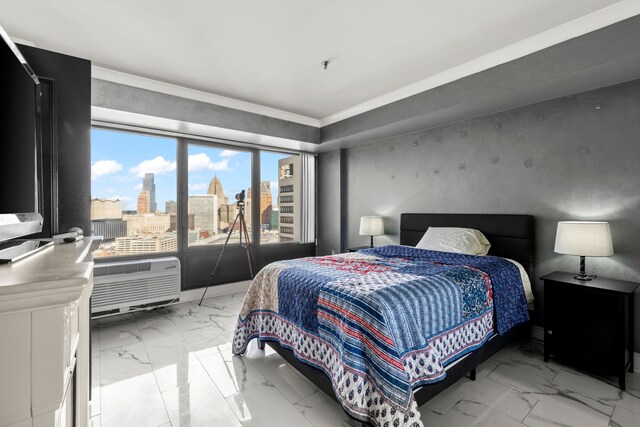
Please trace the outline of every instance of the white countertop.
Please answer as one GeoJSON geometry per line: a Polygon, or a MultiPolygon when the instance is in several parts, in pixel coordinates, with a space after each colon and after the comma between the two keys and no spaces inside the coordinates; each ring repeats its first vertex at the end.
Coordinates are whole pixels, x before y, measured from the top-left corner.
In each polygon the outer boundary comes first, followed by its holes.
{"type": "Polygon", "coordinates": [[[9,264],[0,265],[0,314],[58,305],[64,305],[79,298],[84,287],[88,285],[92,286],[93,262],[82,262],[90,250],[93,239],[88,237],[74,243],[56,244],[32,255],[9,264]]]}

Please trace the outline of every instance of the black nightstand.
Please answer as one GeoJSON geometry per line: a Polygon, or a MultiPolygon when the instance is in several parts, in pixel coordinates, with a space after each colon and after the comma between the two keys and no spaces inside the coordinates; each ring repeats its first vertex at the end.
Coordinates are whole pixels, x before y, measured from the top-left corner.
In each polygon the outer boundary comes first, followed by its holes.
{"type": "Polygon", "coordinates": [[[629,282],[598,277],[590,281],[575,280],[572,273],[553,272],[540,278],[544,283],[545,337],[544,344],[544,361],[548,361],[550,355],[556,357],[560,360],[589,371],[617,376],[620,389],[625,390],[625,371],[633,372],[634,328],[634,292],[639,283],[629,282]]]}
{"type": "Polygon", "coordinates": [[[347,249],[348,252],[355,252],[359,250],[366,249],[370,249],[370,246],[359,246],[357,247],[352,247],[347,249]]]}

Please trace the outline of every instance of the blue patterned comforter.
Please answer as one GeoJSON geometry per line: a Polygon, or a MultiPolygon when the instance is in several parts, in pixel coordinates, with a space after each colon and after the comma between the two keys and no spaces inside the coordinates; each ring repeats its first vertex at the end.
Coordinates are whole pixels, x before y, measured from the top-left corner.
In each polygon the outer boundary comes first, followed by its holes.
{"type": "Polygon", "coordinates": [[[276,341],[293,351],[297,358],[324,371],[332,381],[336,395],[350,416],[379,425],[422,425],[412,390],[421,385],[442,380],[446,375],[445,366],[483,344],[496,330],[502,334],[528,318],[527,305],[518,268],[512,263],[502,258],[487,256],[482,257],[431,251],[392,245],[341,255],[307,258],[273,263],[261,270],[248,291],[234,335],[233,350],[235,354],[243,353],[251,339],[256,337],[276,341]]]}

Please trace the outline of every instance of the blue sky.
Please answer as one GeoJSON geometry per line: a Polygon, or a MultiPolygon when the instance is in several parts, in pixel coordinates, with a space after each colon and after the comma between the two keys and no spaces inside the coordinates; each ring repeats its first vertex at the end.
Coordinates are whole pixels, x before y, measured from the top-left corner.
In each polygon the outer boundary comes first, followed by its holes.
{"type": "MultiPolygon", "coordinates": [[[[150,172],[155,174],[156,194],[156,202],[159,210],[164,210],[165,201],[177,200],[176,155],[177,143],[175,139],[97,129],[92,129],[92,198],[120,199],[124,210],[135,210],[138,195],[141,190],[144,173],[150,172]]],[[[251,153],[229,149],[190,145],[188,150],[189,162],[189,172],[188,176],[189,194],[205,194],[211,179],[217,175],[222,182],[225,194],[233,202],[235,194],[249,187],[251,178],[251,153]]],[[[261,152],[261,180],[272,182],[273,201],[277,199],[277,179],[278,175],[277,164],[278,159],[290,156],[282,153],[261,152]]]]}

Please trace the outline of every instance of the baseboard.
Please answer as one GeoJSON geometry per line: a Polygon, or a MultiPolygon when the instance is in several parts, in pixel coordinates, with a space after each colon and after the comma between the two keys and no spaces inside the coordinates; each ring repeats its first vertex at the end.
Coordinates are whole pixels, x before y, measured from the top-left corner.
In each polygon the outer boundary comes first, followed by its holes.
{"type": "MultiPolygon", "coordinates": [[[[246,292],[248,289],[251,281],[244,281],[213,286],[209,287],[206,293],[206,298],[209,298],[227,295],[240,292],[246,292]]],[[[180,294],[180,302],[199,301],[205,291],[204,287],[182,291],[180,294]]]]}
{"type": "MultiPolygon", "coordinates": [[[[531,325],[531,338],[538,341],[544,342],[544,328],[536,325],[531,325]]],[[[634,351],[634,373],[640,373],[640,353],[634,351]]]]}

